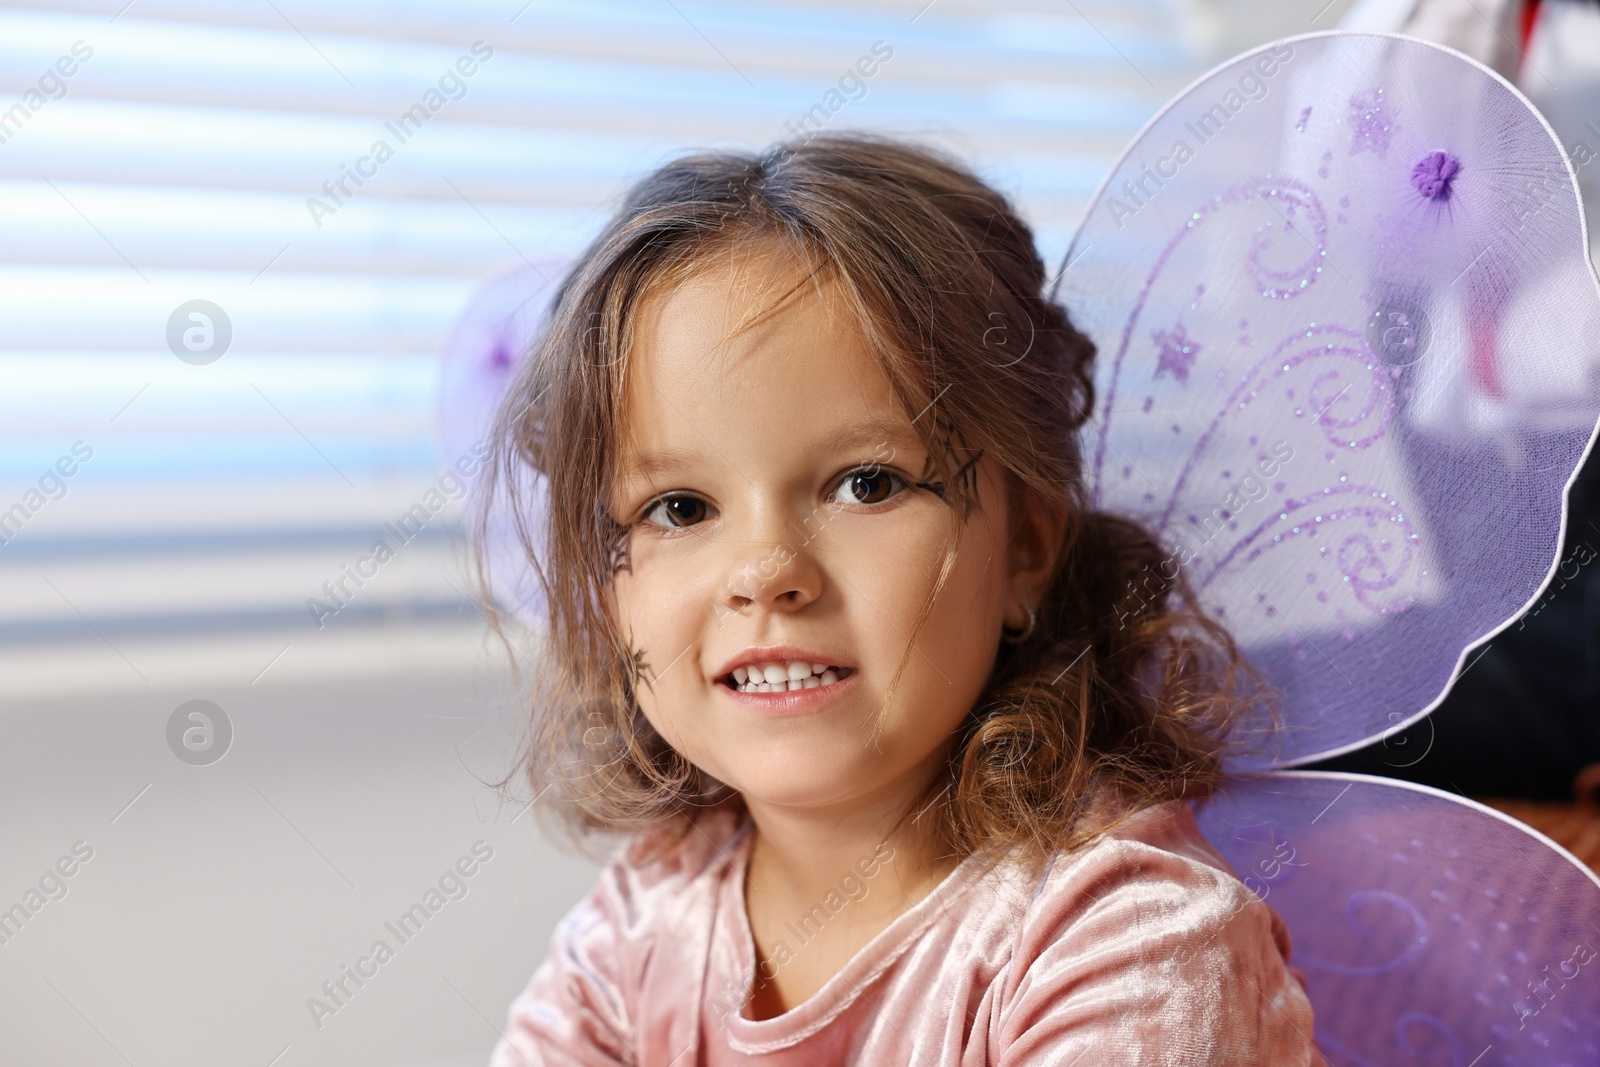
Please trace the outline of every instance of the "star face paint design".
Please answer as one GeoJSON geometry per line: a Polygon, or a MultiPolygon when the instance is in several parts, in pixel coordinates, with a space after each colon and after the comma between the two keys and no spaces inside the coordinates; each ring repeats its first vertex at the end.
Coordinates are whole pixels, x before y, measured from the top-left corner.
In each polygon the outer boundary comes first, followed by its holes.
{"type": "Polygon", "coordinates": [[[637,697],[641,690],[652,686],[655,676],[654,668],[648,663],[646,651],[637,645],[630,629],[628,643],[629,651],[624,668],[624,681],[628,703],[637,704],[637,697]]]}

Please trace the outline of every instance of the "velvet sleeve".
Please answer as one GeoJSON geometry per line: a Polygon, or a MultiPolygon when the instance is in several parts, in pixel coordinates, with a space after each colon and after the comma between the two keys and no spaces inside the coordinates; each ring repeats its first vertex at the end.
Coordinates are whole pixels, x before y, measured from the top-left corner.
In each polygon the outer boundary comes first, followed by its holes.
{"type": "Polygon", "coordinates": [[[624,952],[629,926],[629,895],[622,867],[616,861],[605,867],[595,888],[572,908],[553,931],[547,956],[510,1007],[506,1028],[492,1055],[489,1067],[607,1067],[634,1062],[628,963],[624,952]]]}
{"type": "Polygon", "coordinates": [[[1298,977],[1288,969],[1289,935],[1280,918],[1236,877],[1199,859],[1135,842],[1117,841],[1092,850],[1083,860],[1044,879],[1023,924],[1012,968],[1021,968],[1001,1019],[994,1059],[1000,1067],[1157,1067],[1323,1067],[1312,1041],[1312,1012],[1298,977]]]}

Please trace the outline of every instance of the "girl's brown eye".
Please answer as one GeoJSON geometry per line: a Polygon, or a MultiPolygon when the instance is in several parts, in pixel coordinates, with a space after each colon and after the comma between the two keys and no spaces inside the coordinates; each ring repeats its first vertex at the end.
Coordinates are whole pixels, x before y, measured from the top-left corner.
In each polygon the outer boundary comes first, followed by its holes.
{"type": "Polygon", "coordinates": [[[897,476],[880,468],[863,468],[848,473],[842,478],[834,495],[836,502],[852,504],[873,504],[882,502],[894,494],[901,479],[897,476]]]}
{"type": "Polygon", "coordinates": [[[672,494],[658,499],[647,511],[644,517],[644,521],[667,528],[682,528],[704,521],[708,509],[704,501],[699,498],[683,494],[672,494]]]}

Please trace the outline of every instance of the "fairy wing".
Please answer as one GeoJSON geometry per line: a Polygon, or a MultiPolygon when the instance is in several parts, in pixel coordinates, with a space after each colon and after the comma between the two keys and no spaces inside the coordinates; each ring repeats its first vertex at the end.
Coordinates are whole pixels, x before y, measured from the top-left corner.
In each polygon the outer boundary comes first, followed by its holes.
{"type": "MultiPolygon", "coordinates": [[[[544,329],[557,287],[571,265],[567,259],[541,258],[496,276],[477,289],[456,321],[442,351],[437,404],[437,425],[442,464],[458,471],[476,470],[475,458],[483,455],[494,415],[515,372],[534,339],[544,329]]],[[[523,558],[504,507],[491,511],[486,531],[486,562],[491,589],[498,606],[531,623],[541,617],[543,600],[539,584],[523,558]]],[[[528,517],[536,525],[544,520],[540,514],[528,517]]]]}
{"type": "Polygon", "coordinates": [[[1291,965],[1299,972],[1315,1010],[1317,1046],[1335,1067],[1600,1064],[1600,880],[1542,835],[1489,808],[1423,786],[1353,774],[1293,771],[1234,786],[1200,808],[1200,828],[1251,888],[1282,916],[1292,935],[1291,965]]]}
{"type": "MultiPolygon", "coordinates": [[[[1059,296],[1098,347],[1097,407],[1084,441],[1095,505],[1142,520],[1171,550],[1163,571],[1180,571],[1278,690],[1284,729],[1259,765],[1283,766],[1351,749],[1427,714],[1459,674],[1467,652],[1529,606],[1556,566],[1567,489],[1592,440],[1600,401],[1589,354],[1600,338],[1600,301],[1572,172],[1552,132],[1511,86],[1465,56],[1418,40],[1335,32],[1292,38],[1238,57],[1197,81],[1145,127],[1098,193],[1064,263],[1059,296]]],[[[1600,882],[1555,843],[1475,803],[1422,787],[1356,775],[1282,771],[1235,783],[1200,807],[1202,830],[1247,883],[1285,919],[1317,1017],[1317,1045],[1339,1067],[1403,1064],[1502,1065],[1600,1062],[1600,882]]]]}
{"type": "Polygon", "coordinates": [[[1163,569],[1184,571],[1199,595],[1281,692],[1285,729],[1268,765],[1302,762],[1351,749],[1425,715],[1445,693],[1471,649],[1529,606],[1556,566],[1566,489],[1589,446],[1600,404],[1589,352],[1600,336],[1600,300],[1571,167],[1549,128],[1509,83],[1456,51],[1398,36],[1335,32],[1292,38],[1238,57],[1195,82],[1145,127],[1103,184],[1069,250],[1057,293],[1098,347],[1097,404],[1084,444],[1096,505],[1141,519],[1171,550],[1163,569]]]}

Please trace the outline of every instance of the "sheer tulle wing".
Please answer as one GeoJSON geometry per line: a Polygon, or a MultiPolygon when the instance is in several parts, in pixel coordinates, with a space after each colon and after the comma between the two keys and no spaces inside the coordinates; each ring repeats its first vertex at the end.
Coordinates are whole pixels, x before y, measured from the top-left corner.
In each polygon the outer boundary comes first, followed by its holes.
{"type": "Polygon", "coordinates": [[[1549,839],[1482,805],[1421,786],[1352,774],[1280,771],[1233,787],[1199,807],[1200,827],[1245,882],[1287,922],[1293,941],[1290,964],[1303,978],[1316,1013],[1316,1043],[1334,1067],[1487,1067],[1600,1064],[1600,879],[1549,839]]]}
{"type": "MultiPolygon", "coordinates": [[[[531,341],[543,327],[557,285],[571,266],[568,260],[544,259],[511,270],[484,284],[473,296],[455,324],[441,356],[437,416],[442,462],[477,483],[478,463],[487,449],[486,437],[499,404],[531,341]]],[[[492,592],[499,606],[531,621],[542,612],[542,593],[520,550],[503,507],[492,511],[486,534],[489,548],[487,562],[492,592]]],[[[531,515],[529,521],[542,524],[542,515],[531,515]]]]}
{"type": "Polygon", "coordinates": [[[1566,488],[1589,444],[1600,405],[1588,352],[1600,339],[1600,301],[1572,171],[1552,132],[1510,85],[1466,56],[1410,38],[1334,32],[1293,38],[1236,58],[1189,87],[1143,130],[1095,197],[1065,262],[1057,293],[1099,347],[1096,409],[1085,440],[1091,486],[1100,507],[1143,519],[1172,551],[1162,570],[1180,570],[1282,691],[1288,729],[1273,763],[1299,762],[1349,749],[1418,718],[1440,699],[1473,646],[1526,608],[1556,565],[1566,488]]]}

